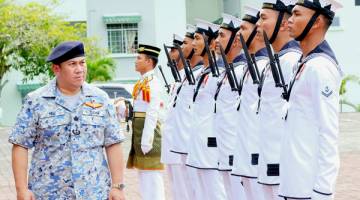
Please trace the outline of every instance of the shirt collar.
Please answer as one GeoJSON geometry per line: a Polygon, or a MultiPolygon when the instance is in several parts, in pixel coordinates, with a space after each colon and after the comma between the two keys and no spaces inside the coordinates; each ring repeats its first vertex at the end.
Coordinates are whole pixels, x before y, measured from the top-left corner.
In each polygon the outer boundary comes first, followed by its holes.
{"type": "Polygon", "coordinates": [[[320,43],[317,47],[310,52],[304,60],[309,60],[306,58],[310,58],[314,56],[314,54],[324,54],[330,58],[337,64],[338,64],[338,62],[336,58],[334,53],[329,45],[325,39],[324,41],[320,43]]]}
{"type": "MultiPolygon", "coordinates": [[[[54,97],[58,96],[57,93],[57,79],[55,78],[49,82],[50,83],[46,85],[44,90],[42,94],[43,97],[54,97]]],[[[91,89],[90,85],[88,83],[84,82],[81,87],[82,93],[85,96],[97,96],[93,89],[91,89]]]]}
{"type": "Polygon", "coordinates": [[[155,72],[153,68],[152,70],[148,71],[141,76],[141,79],[144,79],[149,77],[153,75],[154,75],[155,72]]]}

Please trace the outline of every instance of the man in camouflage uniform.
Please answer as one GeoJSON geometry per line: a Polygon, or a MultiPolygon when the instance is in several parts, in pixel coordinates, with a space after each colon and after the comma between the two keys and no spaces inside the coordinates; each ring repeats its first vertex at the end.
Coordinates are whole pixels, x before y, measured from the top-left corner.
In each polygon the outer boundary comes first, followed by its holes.
{"type": "Polygon", "coordinates": [[[82,42],[64,42],[57,46],[46,61],[52,62],[52,68],[56,78],[43,87],[31,93],[26,97],[25,102],[18,116],[17,121],[8,141],[13,144],[12,157],[12,163],[18,199],[28,200],[33,199],[97,199],[104,199],[121,200],[125,199],[123,189],[123,162],[121,142],[125,139],[119,131],[119,125],[116,119],[114,109],[106,93],[84,82],[87,73],[84,48],[82,42]],[[29,174],[27,174],[28,162],[28,151],[34,147],[29,174]],[[107,161],[103,152],[105,146],[107,161]]]}

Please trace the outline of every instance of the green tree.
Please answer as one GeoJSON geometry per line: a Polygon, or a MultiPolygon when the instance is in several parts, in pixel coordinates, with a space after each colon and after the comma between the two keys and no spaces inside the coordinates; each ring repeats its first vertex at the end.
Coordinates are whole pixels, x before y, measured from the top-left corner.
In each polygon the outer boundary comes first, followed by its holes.
{"type": "Polygon", "coordinates": [[[341,83],[340,89],[339,94],[340,92],[340,103],[341,105],[345,105],[349,106],[355,110],[356,112],[360,112],[360,104],[358,105],[355,104],[350,102],[346,97],[346,95],[345,95],[347,91],[346,86],[348,82],[358,83],[360,86],[360,77],[359,77],[355,75],[348,75],[344,77],[341,83]]]}
{"type": "MultiPolygon", "coordinates": [[[[4,80],[4,75],[12,68],[22,72],[24,75],[24,82],[30,80],[39,75],[44,75],[49,78],[54,77],[49,64],[45,62],[46,58],[53,47],[64,41],[76,40],[84,42],[88,62],[92,63],[105,57],[105,51],[97,47],[95,38],[86,38],[86,23],[79,23],[73,24],[66,22],[64,16],[60,16],[53,13],[49,7],[36,3],[29,3],[25,5],[18,5],[10,1],[4,0],[0,0],[0,92],[8,80],[4,80]]],[[[110,67],[104,67],[96,65],[102,69],[101,77],[107,78],[96,78],[96,75],[91,74],[98,69],[90,65],[89,74],[93,80],[98,79],[108,80],[112,71],[110,67]]],[[[110,57],[104,60],[110,60],[110,57]]],[[[56,1],[51,2],[56,4],[56,1]]]]}
{"type": "Polygon", "coordinates": [[[100,81],[107,81],[112,79],[112,77],[110,73],[108,72],[114,72],[115,66],[115,62],[110,58],[102,58],[95,60],[91,60],[87,61],[87,65],[88,71],[89,72],[87,76],[87,82],[100,81]]]}

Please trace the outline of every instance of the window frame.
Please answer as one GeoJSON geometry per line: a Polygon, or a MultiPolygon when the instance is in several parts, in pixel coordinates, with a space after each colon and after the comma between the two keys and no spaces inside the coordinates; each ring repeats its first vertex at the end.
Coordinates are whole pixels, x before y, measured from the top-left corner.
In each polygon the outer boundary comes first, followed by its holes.
{"type": "Polygon", "coordinates": [[[113,58],[114,57],[132,57],[136,55],[136,49],[138,48],[139,24],[137,23],[113,23],[109,24],[106,24],[107,42],[107,47],[113,58]],[[136,38],[134,41],[136,46],[135,47],[133,52],[128,51],[128,49],[132,49],[129,46],[127,38],[128,37],[128,33],[133,31],[137,32],[136,33],[136,38]],[[114,47],[113,48],[113,44],[115,44],[117,43],[119,50],[118,52],[113,51],[114,47]],[[119,35],[117,36],[112,34],[117,33],[118,31],[119,35]],[[109,26],[114,26],[117,25],[120,27],[111,27],[109,26]],[[123,27],[127,25],[132,27],[123,27]],[[118,41],[115,41],[117,37],[118,41]]]}
{"type": "Polygon", "coordinates": [[[335,26],[333,23],[329,28],[330,31],[343,31],[343,29],[341,25],[341,17],[339,16],[335,16],[334,20],[336,18],[338,21],[338,25],[335,26]]]}
{"type": "Polygon", "coordinates": [[[360,0],[355,0],[355,6],[360,6],[360,0]]]}

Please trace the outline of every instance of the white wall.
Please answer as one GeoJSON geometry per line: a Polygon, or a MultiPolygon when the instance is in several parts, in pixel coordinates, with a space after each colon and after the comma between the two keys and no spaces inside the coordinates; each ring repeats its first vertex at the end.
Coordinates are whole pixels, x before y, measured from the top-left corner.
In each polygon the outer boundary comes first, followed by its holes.
{"type": "MultiPolygon", "coordinates": [[[[166,64],[167,60],[163,46],[164,43],[168,45],[172,43],[173,38],[172,37],[174,33],[181,35],[185,35],[186,29],[186,9],[185,0],[178,0],[174,1],[164,0],[155,0],[155,25],[156,39],[154,44],[162,49],[159,58],[159,63],[162,67],[166,74],[167,78],[169,82],[173,81],[170,71],[166,64]]],[[[159,73],[159,78],[162,78],[159,73]]]]}
{"type": "Polygon", "coordinates": [[[206,20],[211,22],[219,18],[224,9],[223,8],[223,0],[186,0],[186,5],[187,17],[186,21],[189,23],[193,24],[195,23],[194,19],[198,18],[206,20]]]}
{"type": "MultiPolygon", "coordinates": [[[[85,21],[86,19],[86,0],[57,0],[58,4],[54,7],[55,6],[51,6],[54,12],[66,16],[68,21],[85,21]]],[[[37,2],[47,6],[51,5],[51,1],[47,0],[16,0],[14,1],[22,4],[32,2],[37,2]]]]}
{"type": "MultiPolygon", "coordinates": [[[[154,0],[134,0],[130,1],[126,0],[105,0],[101,1],[95,0],[87,0],[87,16],[88,36],[97,38],[100,40],[100,44],[103,48],[107,49],[107,38],[106,25],[103,21],[103,15],[119,15],[131,13],[139,13],[141,16],[141,20],[138,25],[139,33],[138,37],[139,43],[145,43],[154,44],[156,41],[155,18],[154,7],[154,0]]],[[[124,77],[129,78],[137,78],[138,74],[135,72],[134,67],[135,55],[131,56],[123,57],[113,57],[117,64],[116,74],[116,78],[124,77]]]]}
{"type": "Polygon", "coordinates": [[[5,86],[2,91],[1,97],[0,100],[0,106],[2,109],[2,116],[0,116],[0,125],[10,126],[14,124],[17,115],[20,110],[22,104],[22,100],[20,92],[17,89],[17,83],[21,83],[22,77],[23,77],[21,73],[14,70],[9,71],[4,77],[4,81],[6,79],[10,81],[5,85],[5,86]]]}
{"type": "MultiPolygon", "coordinates": [[[[340,2],[345,6],[338,11],[336,15],[340,17],[340,29],[336,30],[330,29],[327,35],[327,39],[333,49],[342,68],[345,74],[352,74],[360,76],[360,66],[359,62],[360,54],[360,28],[357,24],[357,20],[360,19],[360,6],[355,6],[355,0],[344,0],[340,2]]],[[[347,94],[348,100],[356,104],[360,104],[360,84],[348,84],[347,90],[347,94]]],[[[345,111],[353,111],[350,109],[345,109],[345,111]]]]}

